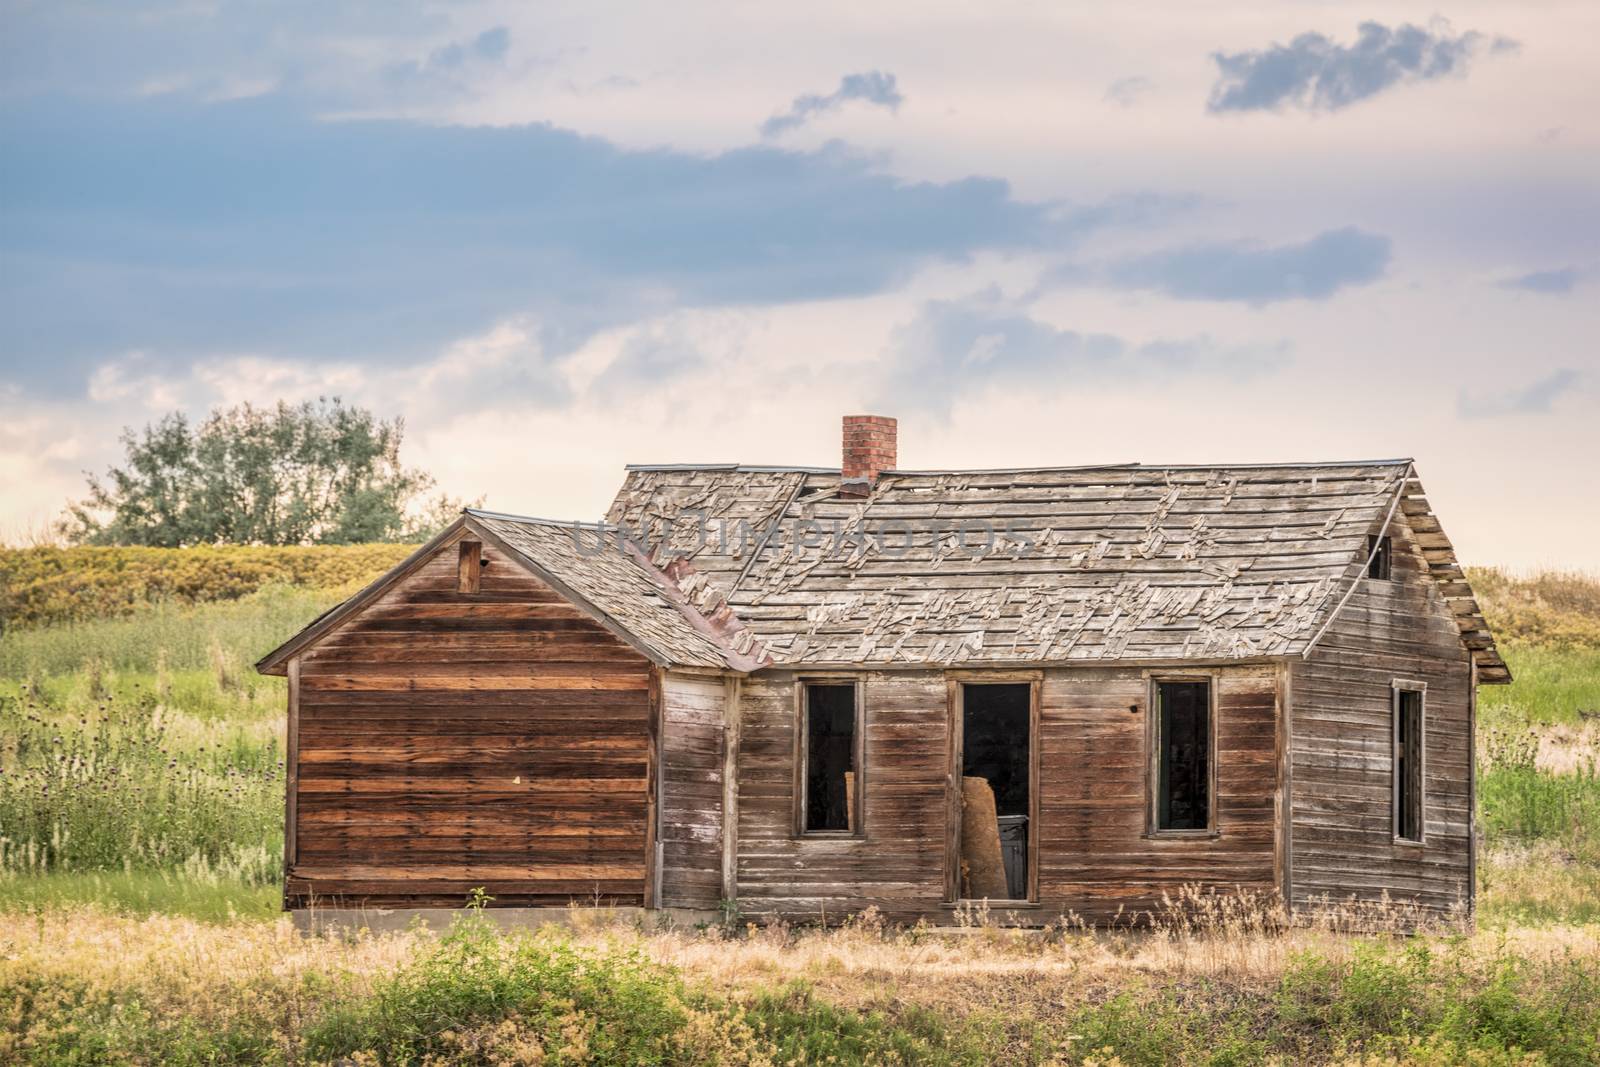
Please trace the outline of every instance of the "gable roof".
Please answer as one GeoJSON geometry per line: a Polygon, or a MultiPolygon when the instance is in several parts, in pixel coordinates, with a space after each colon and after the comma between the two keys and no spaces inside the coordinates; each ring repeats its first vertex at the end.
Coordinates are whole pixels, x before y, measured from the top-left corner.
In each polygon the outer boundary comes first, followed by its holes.
{"type": "Polygon", "coordinates": [[[1385,530],[1398,509],[1411,524],[1486,682],[1509,679],[1452,551],[1423,499],[1409,459],[1349,463],[1149,467],[1138,465],[974,471],[886,471],[866,498],[841,497],[838,470],[721,465],[631,467],[607,518],[643,544],[657,566],[682,556],[689,567],[679,586],[701,612],[728,606],[776,666],[1020,665],[1067,661],[1221,659],[1307,655],[1366,570],[1369,535],[1385,530]]]}
{"type": "Polygon", "coordinates": [[[261,673],[283,673],[290,658],[369,604],[463,531],[494,545],[659,665],[744,670],[760,665],[754,659],[734,651],[725,624],[719,628],[690,605],[666,576],[615,536],[601,536],[596,526],[469,510],[404,561],[346,601],[325,613],[256,663],[261,673]]]}
{"type": "Polygon", "coordinates": [[[1132,464],[1097,467],[883,473],[866,497],[843,496],[837,469],[716,465],[631,467],[603,525],[560,522],[472,509],[403,563],[263,657],[257,669],[281,674],[289,658],[369,603],[463,530],[493,544],[659,665],[747,671],[764,666],[1013,666],[1076,661],[1169,662],[1307,656],[1354,592],[1369,564],[1369,539],[1402,516],[1486,683],[1511,680],[1451,545],[1434,517],[1409,459],[1341,463],[1150,467],[1132,464]]]}

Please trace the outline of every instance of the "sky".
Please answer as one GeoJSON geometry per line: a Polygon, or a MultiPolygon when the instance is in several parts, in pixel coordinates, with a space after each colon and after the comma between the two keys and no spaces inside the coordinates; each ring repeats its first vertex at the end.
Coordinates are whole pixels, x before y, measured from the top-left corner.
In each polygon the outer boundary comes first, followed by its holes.
{"type": "Polygon", "coordinates": [[[405,461],[430,471],[447,494],[513,513],[591,520],[602,515],[629,461],[838,465],[840,415],[867,412],[897,416],[903,469],[1413,458],[1436,510],[1467,563],[1600,570],[1600,356],[1600,5],[1584,2],[983,3],[776,4],[156,2],[143,5],[0,1],[0,540],[32,542],[120,451],[119,434],[178,410],[335,396],[406,421],[405,461]]]}

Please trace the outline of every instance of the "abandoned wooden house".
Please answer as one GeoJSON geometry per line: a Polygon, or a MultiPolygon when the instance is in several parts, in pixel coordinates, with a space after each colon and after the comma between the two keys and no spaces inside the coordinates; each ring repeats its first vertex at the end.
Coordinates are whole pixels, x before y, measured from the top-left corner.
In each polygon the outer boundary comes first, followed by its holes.
{"type": "Polygon", "coordinates": [[[598,903],[707,911],[731,904],[752,918],[835,919],[874,905],[891,919],[948,922],[969,901],[1042,922],[1067,910],[1094,921],[1137,913],[1182,886],[1279,894],[1296,909],[1323,899],[1394,899],[1441,911],[1471,906],[1474,880],[1473,732],[1476,685],[1510,678],[1410,460],[1214,466],[1116,466],[969,471],[898,470],[894,419],[847,416],[841,469],[715,465],[630,466],[605,523],[582,525],[471,510],[406,561],[261,660],[260,670],[289,678],[286,907],[455,908],[480,886],[503,908],[598,903]]]}

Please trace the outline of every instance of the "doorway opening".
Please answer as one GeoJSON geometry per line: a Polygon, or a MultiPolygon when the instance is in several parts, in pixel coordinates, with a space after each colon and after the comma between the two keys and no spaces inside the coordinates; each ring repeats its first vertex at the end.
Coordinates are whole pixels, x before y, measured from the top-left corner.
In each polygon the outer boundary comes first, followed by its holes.
{"type": "Polygon", "coordinates": [[[1031,899],[1035,808],[1033,684],[1025,683],[961,684],[959,743],[960,796],[956,857],[957,899],[1026,901],[1031,899]]]}

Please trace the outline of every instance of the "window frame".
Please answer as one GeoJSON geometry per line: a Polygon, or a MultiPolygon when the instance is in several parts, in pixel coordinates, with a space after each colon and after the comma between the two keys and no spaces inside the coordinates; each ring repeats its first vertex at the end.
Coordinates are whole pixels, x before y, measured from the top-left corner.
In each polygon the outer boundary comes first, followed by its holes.
{"type": "Polygon", "coordinates": [[[1391,709],[1389,729],[1389,751],[1391,767],[1391,832],[1394,845],[1421,846],[1427,844],[1427,683],[1419,680],[1393,679],[1391,683],[1391,709]],[[1416,754],[1416,815],[1417,837],[1405,836],[1401,824],[1401,794],[1404,787],[1397,752],[1400,742],[1400,727],[1404,693],[1417,693],[1416,754]]]}
{"type": "Polygon", "coordinates": [[[1393,567],[1394,545],[1392,535],[1385,533],[1368,535],[1368,560],[1364,575],[1368,579],[1376,581],[1393,581],[1393,567]]]}
{"type": "Polygon", "coordinates": [[[795,677],[794,762],[793,791],[794,799],[792,834],[797,839],[860,839],[865,837],[866,750],[865,739],[865,711],[863,678],[855,674],[807,674],[795,677]],[[807,827],[809,738],[809,692],[811,686],[847,686],[853,687],[853,749],[854,798],[850,813],[853,830],[812,830],[807,827]]]}
{"type": "Polygon", "coordinates": [[[1011,911],[1041,908],[1039,885],[1040,881],[1039,844],[1042,836],[1039,825],[1041,806],[1042,691],[1044,672],[1036,670],[1021,671],[970,669],[946,671],[947,765],[946,799],[945,888],[943,903],[947,908],[980,901],[960,896],[960,858],[961,792],[964,763],[965,688],[969,685],[1027,685],[1029,689],[1029,799],[1027,896],[1019,900],[987,900],[988,907],[1011,911]]]}
{"type": "Polygon", "coordinates": [[[1146,719],[1146,838],[1210,839],[1221,836],[1218,819],[1217,773],[1218,761],[1217,740],[1220,675],[1214,672],[1156,672],[1147,676],[1146,719]],[[1207,822],[1204,828],[1163,828],[1160,824],[1160,761],[1162,756],[1160,686],[1166,683],[1207,684],[1207,822]]]}

